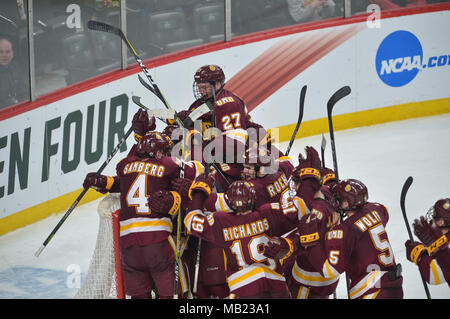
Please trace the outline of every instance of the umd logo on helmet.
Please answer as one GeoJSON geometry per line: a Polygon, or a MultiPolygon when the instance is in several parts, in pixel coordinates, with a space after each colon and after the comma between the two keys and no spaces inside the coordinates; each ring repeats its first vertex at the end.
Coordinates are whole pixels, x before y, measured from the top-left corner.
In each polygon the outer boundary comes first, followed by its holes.
{"type": "Polygon", "coordinates": [[[212,71],[215,71],[216,70],[215,66],[211,65],[209,65],[209,69],[212,71]]]}
{"type": "Polygon", "coordinates": [[[448,201],[444,203],[443,206],[444,209],[449,209],[450,207],[450,201],[449,203],[448,201]]]}
{"type": "Polygon", "coordinates": [[[351,190],[351,187],[348,183],[345,187],[345,191],[348,192],[351,190]]]}

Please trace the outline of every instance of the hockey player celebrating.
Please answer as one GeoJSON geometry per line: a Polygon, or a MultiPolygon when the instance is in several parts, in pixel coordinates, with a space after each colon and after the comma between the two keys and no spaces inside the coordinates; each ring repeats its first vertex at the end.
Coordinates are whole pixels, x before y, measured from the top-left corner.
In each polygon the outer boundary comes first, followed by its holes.
{"type": "Polygon", "coordinates": [[[204,103],[210,103],[211,112],[206,114],[202,119],[204,122],[204,128],[214,126],[231,138],[239,141],[245,145],[247,123],[251,120],[243,100],[230,91],[224,89],[225,79],[225,75],[222,69],[216,65],[206,65],[199,68],[194,75],[193,89],[195,100],[188,109],[192,111],[204,103]]]}
{"type": "MultiPolygon", "coordinates": [[[[307,147],[306,150],[307,157],[299,156],[299,165],[295,168],[294,180],[298,190],[297,196],[305,197],[310,206],[310,212],[316,217],[318,224],[318,234],[322,237],[336,225],[339,223],[340,216],[330,202],[332,191],[328,186],[335,181],[334,171],[320,167],[320,160],[316,151],[311,147],[307,147]],[[313,199],[308,199],[312,192],[311,190],[317,190],[314,194],[313,199]],[[309,185],[309,190],[303,185],[309,185]]],[[[338,283],[339,277],[333,278],[326,278],[316,271],[310,261],[301,254],[294,255],[290,258],[294,258],[293,265],[290,259],[287,259],[283,265],[285,270],[289,289],[293,298],[300,299],[327,299],[336,289],[338,283]]],[[[270,249],[276,249],[272,247],[265,252],[266,255],[270,254],[270,249]]],[[[279,237],[278,241],[281,243],[283,239],[279,237]]],[[[268,243],[270,247],[273,241],[268,243]]]]}
{"type": "Polygon", "coordinates": [[[247,130],[251,128],[255,129],[259,138],[266,141],[270,140],[269,136],[261,125],[252,122],[246,106],[243,100],[232,92],[224,88],[225,84],[225,75],[222,69],[216,65],[204,65],[198,69],[194,75],[193,90],[196,100],[189,106],[188,110],[193,111],[201,105],[206,103],[211,110],[201,117],[203,138],[206,140],[204,151],[207,162],[232,163],[237,157],[241,156],[248,141],[248,134],[247,130]]]}
{"type": "MultiPolygon", "coordinates": [[[[239,180],[244,180],[252,184],[255,190],[255,207],[258,208],[267,203],[277,203],[281,205],[289,201],[294,201],[303,215],[309,211],[305,204],[301,198],[291,198],[289,192],[289,180],[293,167],[289,159],[281,160],[276,160],[268,150],[260,148],[250,148],[245,151],[243,162],[245,162],[242,166],[239,180]]],[[[226,212],[231,212],[233,211],[226,197],[226,192],[214,192],[210,191],[206,200],[204,208],[210,211],[216,210],[226,212]]],[[[203,181],[192,181],[188,179],[175,179],[171,186],[183,196],[187,197],[192,188],[195,184],[205,182],[203,181]]],[[[221,175],[216,174],[210,174],[215,178],[221,175]]]]}
{"type": "MultiPolygon", "coordinates": [[[[128,156],[119,162],[116,168],[117,176],[113,177],[88,173],[83,184],[85,188],[92,187],[102,193],[111,192],[120,192],[120,246],[121,260],[124,277],[125,293],[133,298],[151,298],[151,290],[156,287],[160,298],[172,298],[174,291],[175,244],[172,235],[173,226],[171,217],[177,213],[181,203],[181,196],[170,189],[170,181],[180,175],[181,165],[176,159],[165,155],[169,146],[167,139],[157,132],[149,132],[140,138],[135,153],[131,152],[128,156]],[[160,192],[166,190],[165,194],[160,192]]],[[[184,165],[184,172],[185,176],[193,179],[204,171],[197,171],[199,165],[184,165]]],[[[184,267],[180,267],[180,293],[187,293],[188,287],[184,267]]]]}
{"type": "Polygon", "coordinates": [[[326,279],[333,280],[345,272],[349,278],[348,293],[350,299],[396,299],[403,298],[401,267],[395,261],[393,253],[385,228],[389,218],[387,209],[384,205],[367,201],[368,193],[366,186],[360,181],[353,179],[346,179],[337,184],[334,191],[335,201],[335,206],[347,219],[327,232],[320,241],[318,220],[315,214],[305,215],[298,224],[298,236],[293,235],[290,239],[294,246],[301,242],[301,248],[297,253],[303,254],[320,274],[326,279]]]}
{"type": "MultiPolygon", "coordinates": [[[[306,152],[306,158],[300,152],[299,157],[299,164],[294,170],[292,177],[298,197],[304,198],[309,204],[309,209],[301,216],[312,213],[318,221],[318,232],[321,237],[339,222],[339,215],[331,204],[330,201],[332,191],[330,190],[329,185],[334,182],[335,176],[333,170],[322,168],[317,151],[312,147],[309,146],[305,148],[306,152]]],[[[283,259],[283,271],[287,281],[292,297],[298,299],[326,299],[334,292],[337,286],[339,277],[331,279],[326,278],[316,271],[307,258],[300,254],[297,255],[290,251],[288,256],[283,259]]],[[[283,251],[289,250],[288,238],[279,237],[271,239],[266,248],[264,254],[269,257],[274,258],[283,251]]]]}
{"type": "Polygon", "coordinates": [[[387,209],[384,205],[367,201],[368,197],[368,189],[361,181],[353,179],[346,179],[337,184],[335,190],[336,202],[335,206],[347,219],[324,235],[323,248],[318,250],[322,257],[316,260],[317,256],[310,255],[309,259],[316,269],[320,271],[325,278],[335,278],[345,271],[349,279],[348,295],[350,299],[394,299],[403,298],[401,269],[400,265],[396,264],[393,252],[385,228],[389,218],[387,209]]]}
{"type": "Polygon", "coordinates": [[[241,174],[243,179],[249,181],[254,185],[256,192],[256,208],[266,203],[271,203],[276,202],[282,204],[289,196],[289,180],[294,168],[289,158],[285,157],[276,159],[272,154],[270,150],[263,147],[249,147],[244,154],[244,160],[243,169],[241,174]]]}
{"type": "Polygon", "coordinates": [[[193,187],[192,192],[193,203],[192,210],[186,216],[184,221],[187,229],[191,234],[222,247],[226,258],[226,270],[230,293],[237,298],[290,298],[284,278],[280,273],[279,265],[275,260],[265,257],[262,253],[261,247],[273,236],[281,235],[291,230],[298,220],[298,211],[294,205],[287,206],[283,209],[278,205],[267,204],[255,210],[255,191],[253,185],[245,181],[236,181],[231,184],[227,192],[227,198],[234,213],[217,212],[207,215],[202,210],[207,195],[202,187],[193,187]]]}
{"type": "Polygon", "coordinates": [[[405,242],[407,259],[417,265],[425,281],[430,284],[437,285],[447,282],[450,287],[450,198],[439,199],[428,212],[426,217],[421,217],[415,220],[413,224],[414,232],[421,242],[417,242],[409,240],[405,242]]]}

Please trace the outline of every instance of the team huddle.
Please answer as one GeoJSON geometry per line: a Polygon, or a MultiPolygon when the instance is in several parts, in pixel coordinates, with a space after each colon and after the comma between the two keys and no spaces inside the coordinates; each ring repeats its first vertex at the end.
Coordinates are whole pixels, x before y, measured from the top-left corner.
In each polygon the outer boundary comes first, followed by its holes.
{"type": "MultiPolygon", "coordinates": [[[[194,95],[196,99],[187,110],[179,112],[176,120],[167,120],[165,130],[156,132],[155,118],[142,109],[135,114],[132,123],[136,141],[127,156],[118,163],[115,177],[88,173],[82,185],[103,192],[120,192],[120,253],[126,294],[132,298],[227,298],[326,299],[333,295],[340,280],[345,280],[349,298],[403,298],[401,265],[396,262],[385,228],[389,218],[388,209],[382,204],[368,201],[368,189],[360,180],[350,178],[338,181],[332,169],[323,166],[317,151],[311,146],[305,147],[305,154],[298,154],[298,165],[294,166],[292,160],[275,146],[268,131],[252,120],[241,98],[224,88],[225,76],[221,68],[215,65],[205,65],[194,74],[194,95]],[[185,120],[204,103],[210,109],[195,122],[185,120]]],[[[423,278],[430,284],[450,283],[450,198],[438,200],[427,215],[413,222],[414,232],[421,242],[409,241],[405,242],[407,258],[418,266],[423,278]]]]}

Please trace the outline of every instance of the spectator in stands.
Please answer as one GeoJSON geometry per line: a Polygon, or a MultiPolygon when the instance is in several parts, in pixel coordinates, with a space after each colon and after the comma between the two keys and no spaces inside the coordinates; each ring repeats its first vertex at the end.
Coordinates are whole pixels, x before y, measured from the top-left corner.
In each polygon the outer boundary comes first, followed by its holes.
{"type": "Polygon", "coordinates": [[[305,22],[319,20],[324,19],[335,16],[335,4],[333,0],[287,0],[288,6],[288,10],[290,15],[295,22],[305,22]]]}
{"type": "Polygon", "coordinates": [[[14,59],[14,52],[12,42],[6,37],[2,36],[0,39],[0,108],[15,104],[24,100],[27,99],[27,90],[26,75],[22,68],[14,59]]]}
{"type": "Polygon", "coordinates": [[[23,0],[17,0],[17,5],[19,17],[21,21],[25,21],[27,17],[25,11],[23,0]]]}

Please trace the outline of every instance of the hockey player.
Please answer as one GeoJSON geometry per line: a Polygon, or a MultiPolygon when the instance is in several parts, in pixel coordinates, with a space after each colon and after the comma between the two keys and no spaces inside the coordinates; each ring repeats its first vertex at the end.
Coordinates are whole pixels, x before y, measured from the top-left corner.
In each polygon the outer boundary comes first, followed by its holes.
{"type": "MultiPolygon", "coordinates": [[[[292,162],[288,159],[280,161],[275,160],[271,153],[267,150],[255,148],[251,148],[246,150],[243,161],[245,162],[242,167],[239,180],[244,180],[252,184],[255,190],[255,207],[258,208],[267,203],[277,203],[282,204],[293,200],[303,214],[309,211],[304,202],[299,198],[292,199],[290,195],[289,180],[293,167],[292,162]]],[[[225,196],[226,192],[210,192],[208,198],[206,199],[204,208],[210,211],[214,211],[233,212],[225,196]]],[[[188,193],[195,183],[189,180],[176,179],[173,184],[173,188],[186,198],[188,193]]],[[[215,173],[210,175],[215,178],[219,175],[215,173]]],[[[221,168],[229,164],[221,164],[221,168]]]]}
{"type": "Polygon", "coordinates": [[[447,282],[450,287],[450,198],[439,199],[428,212],[425,218],[416,219],[413,224],[414,232],[421,242],[411,241],[409,240],[405,242],[407,259],[417,265],[425,281],[430,284],[437,285],[447,282]]]}
{"type": "Polygon", "coordinates": [[[367,201],[368,197],[367,187],[360,181],[353,179],[347,179],[338,183],[335,188],[336,201],[335,208],[348,218],[325,234],[323,244],[325,249],[319,249],[320,259],[311,252],[309,259],[316,269],[320,271],[324,277],[331,279],[336,277],[345,271],[349,279],[348,292],[350,299],[398,299],[403,297],[401,266],[395,263],[395,258],[385,228],[389,218],[387,209],[384,205],[367,201]]]}
{"type": "Polygon", "coordinates": [[[276,159],[272,154],[270,150],[263,147],[249,147],[244,154],[244,160],[243,169],[241,174],[243,179],[250,182],[254,185],[256,193],[256,200],[255,207],[259,207],[264,204],[276,202],[282,204],[290,197],[289,190],[290,192],[289,181],[294,167],[289,157],[285,157],[276,159]]]}
{"type": "MultiPolygon", "coordinates": [[[[329,188],[330,183],[334,183],[335,176],[332,170],[320,167],[320,160],[316,151],[311,147],[306,147],[306,158],[300,154],[299,159],[299,164],[295,169],[293,176],[296,187],[299,191],[296,195],[306,197],[311,195],[313,190],[317,190],[312,199],[307,199],[310,204],[310,208],[311,214],[314,214],[318,221],[318,231],[321,237],[339,222],[339,215],[329,201],[331,192],[329,188]],[[309,185],[309,190],[305,187],[300,187],[301,184],[305,185],[309,185]],[[301,195],[302,191],[305,195],[301,195]]],[[[326,299],[334,292],[337,286],[339,278],[330,279],[326,278],[316,271],[307,258],[302,255],[293,255],[288,258],[284,258],[283,269],[292,297],[298,299],[326,299]]],[[[285,248],[289,247],[283,238],[273,238],[269,243],[265,253],[268,257],[273,257],[279,253],[282,245],[285,248]]]]}
{"type": "MultiPolygon", "coordinates": [[[[319,190],[315,193],[312,201],[310,201],[310,208],[311,214],[314,214],[318,222],[318,234],[322,237],[336,225],[340,222],[340,216],[330,202],[332,191],[328,185],[335,183],[335,176],[333,171],[329,169],[320,168],[320,183],[319,178],[316,174],[308,174],[318,168],[313,168],[314,164],[319,162],[317,152],[313,152],[309,151],[307,158],[299,157],[299,167],[301,172],[299,175],[299,183],[309,182],[316,184],[311,188],[316,189],[319,184],[321,185],[319,190]],[[314,159],[308,157],[317,157],[314,159]]],[[[321,275],[321,273],[316,271],[310,261],[300,254],[295,257],[295,261],[287,278],[288,286],[293,297],[299,299],[327,299],[330,295],[334,293],[338,284],[339,277],[330,279],[321,275]]],[[[305,187],[302,191],[305,192],[305,187]]]]}
{"type": "MultiPolygon", "coordinates": [[[[192,284],[197,284],[192,289],[195,298],[200,299],[205,299],[214,298],[223,299],[228,297],[230,293],[226,278],[224,258],[223,257],[223,248],[213,243],[206,241],[202,241],[200,248],[199,264],[197,266],[198,245],[199,239],[190,235],[189,244],[189,248],[186,252],[185,259],[188,266],[192,284]],[[196,267],[198,267],[198,273],[197,278],[195,278],[196,267]]],[[[181,192],[182,196],[192,201],[192,191],[201,189],[206,194],[211,194],[214,188],[215,181],[212,175],[208,176],[206,174],[202,174],[193,181],[186,179],[177,179],[171,184],[174,186],[179,183],[189,188],[181,192]]],[[[189,202],[187,210],[193,210],[192,206],[197,204],[189,202]]],[[[178,186],[173,189],[180,189],[178,186]]]]}
{"type": "Polygon", "coordinates": [[[189,107],[190,112],[206,102],[212,111],[202,116],[204,139],[210,140],[209,145],[204,148],[208,163],[212,163],[212,158],[221,163],[230,163],[243,152],[248,138],[248,134],[247,129],[251,128],[265,132],[260,134],[260,139],[268,140],[268,137],[264,138],[268,133],[260,125],[252,122],[246,106],[243,100],[232,92],[224,88],[225,82],[225,75],[222,69],[216,65],[204,65],[198,69],[194,75],[193,89],[196,100],[189,107]],[[216,128],[215,132],[220,132],[214,136],[207,133],[211,127],[216,128]]]}
{"type": "Polygon", "coordinates": [[[223,70],[218,65],[206,65],[199,68],[194,75],[193,89],[196,100],[190,105],[189,110],[193,110],[204,103],[211,103],[212,113],[206,114],[203,118],[205,127],[211,127],[213,125],[230,137],[236,139],[245,145],[247,124],[250,119],[247,109],[243,100],[228,90],[224,89],[225,77],[223,70]]]}
{"type": "Polygon", "coordinates": [[[320,241],[318,220],[315,214],[303,217],[298,226],[298,237],[292,236],[291,240],[295,246],[301,243],[300,253],[304,255],[318,272],[325,278],[331,280],[339,277],[345,271],[349,279],[348,294],[350,299],[396,299],[403,298],[401,267],[395,261],[393,253],[385,228],[389,218],[387,209],[384,205],[367,201],[368,193],[366,186],[360,181],[353,179],[342,180],[337,184],[334,192],[336,199],[335,206],[347,219],[327,232],[320,241]]]}
{"type": "MultiPolygon", "coordinates": [[[[244,165],[240,176],[253,185],[255,189],[255,207],[258,208],[268,203],[277,203],[280,205],[289,201],[294,202],[301,214],[305,214],[309,212],[305,204],[301,198],[289,198],[289,185],[288,180],[293,167],[290,161],[281,159],[275,160],[269,151],[263,149],[251,148],[245,152],[244,165]]],[[[201,246],[201,272],[199,278],[199,283],[201,288],[210,287],[217,288],[221,277],[224,281],[226,276],[223,276],[223,260],[217,259],[217,255],[221,256],[222,249],[208,242],[201,246]]],[[[208,196],[203,207],[206,211],[219,211],[232,213],[233,211],[225,192],[212,192],[214,180],[209,181],[200,175],[192,184],[190,180],[186,180],[176,179],[181,187],[174,187],[182,196],[187,197],[187,193],[195,187],[205,187],[205,192],[208,196]]],[[[229,164],[220,164],[221,167],[225,167],[229,164]]],[[[217,177],[221,175],[215,174],[211,176],[217,177]]]]}
{"type": "MultiPolygon", "coordinates": [[[[121,209],[120,214],[120,247],[122,268],[124,273],[124,279],[125,293],[133,298],[151,298],[152,282],[156,285],[160,298],[172,298],[174,291],[175,244],[172,234],[173,226],[171,217],[176,214],[181,203],[181,196],[170,189],[170,181],[180,175],[181,164],[171,157],[165,156],[168,146],[168,140],[157,132],[150,132],[140,138],[136,148],[136,153],[131,153],[117,164],[116,170],[117,176],[113,177],[88,173],[82,186],[92,187],[103,193],[110,192],[120,192],[121,209]],[[164,210],[159,209],[151,210],[148,203],[153,201],[159,203],[164,210]],[[156,193],[162,190],[167,190],[168,194],[156,193]]],[[[198,165],[184,165],[184,175],[193,179],[201,172],[197,171],[198,165]]],[[[180,267],[180,293],[187,293],[188,287],[184,267],[180,267]]]]}
{"type": "Polygon", "coordinates": [[[202,187],[193,187],[191,191],[194,204],[193,209],[185,218],[185,224],[188,231],[192,234],[223,248],[226,261],[226,270],[229,287],[232,296],[238,298],[290,298],[284,278],[279,272],[279,264],[274,260],[264,256],[261,249],[271,236],[281,235],[290,230],[298,221],[298,211],[294,205],[287,205],[282,209],[279,204],[272,205],[268,204],[254,210],[255,192],[253,185],[245,181],[236,181],[231,184],[226,194],[228,201],[233,209],[233,213],[217,212],[207,215],[202,210],[207,195],[202,187]]]}

